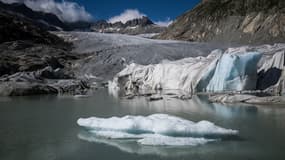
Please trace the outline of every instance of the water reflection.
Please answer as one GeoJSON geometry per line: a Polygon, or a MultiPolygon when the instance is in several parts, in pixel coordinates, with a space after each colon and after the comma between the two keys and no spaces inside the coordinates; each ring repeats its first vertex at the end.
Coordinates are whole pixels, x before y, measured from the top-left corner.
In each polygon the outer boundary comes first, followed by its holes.
{"type": "Polygon", "coordinates": [[[82,131],[78,134],[78,138],[85,141],[98,143],[99,144],[104,144],[118,149],[123,152],[134,154],[145,155],[154,155],[162,157],[178,157],[193,154],[190,149],[194,147],[161,147],[149,146],[141,145],[137,144],[135,140],[127,140],[109,139],[97,137],[86,131],[82,131]]]}
{"type": "Polygon", "coordinates": [[[10,102],[12,99],[9,97],[0,97],[0,102],[10,102]]]}
{"type": "Polygon", "coordinates": [[[129,100],[109,96],[107,90],[100,90],[90,97],[78,100],[71,97],[44,96],[22,97],[2,98],[0,101],[0,142],[1,146],[0,151],[0,159],[7,160],[21,159],[26,160],[47,160],[54,159],[69,160],[78,159],[82,160],[97,159],[121,159],[128,160],[137,159],[170,159],[205,159],[209,160],[214,159],[224,160],[233,159],[266,159],[283,160],[285,156],[284,150],[285,146],[284,140],[285,130],[285,107],[269,105],[263,106],[257,106],[237,104],[230,105],[226,104],[215,104],[209,103],[205,97],[193,97],[193,99],[185,101],[171,98],[166,98],[161,101],[150,102],[146,98],[142,97],[129,100]],[[163,113],[178,116],[195,122],[203,120],[207,120],[213,122],[221,127],[235,129],[240,131],[239,135],[244,141],[233,140],[216,142],[194,147],[181,147],[176,148],[143,146],[138,144],[134,141],[102,139],[98,139],[90,134],[78,133],[81,129],[76,123],[78,118],[94,116],[103,117],[134,115],[150,115],[157,113],[163,113]],[[90,144],[86,141],[95,142],[90,144]]]}
{"type": "Polygon", "coordinates": [[[210,114],[221,117],[226,118],[232,118],[237,116],[241,116],[241,114],[246,114],[255,115],[258,111],[258,107],[253,105],[237,104],[229,105],[214,103],[210,103],[207,99],[207,97],[201,96],[195,96],[190,100],[183,100],[172,98],[166,97],[162,100],[158,101],[150,101],[144,97],[137,97],[133,100],[121,99],[120,104],[123,108],[128,109],[131,113],[135,114],[140,113],[147,108],[155,113],[176,113],[174,114],[181,113],[194,115],[197,114],[210,114]]]}
{"type": "MultiPolygon", "coordinates": [[[[258,114],[258,107],[251,105],[238,104],[232,105],[226,105],[222,104],[210,103],[205,96],[195,96],[189,100],[182,100],[168,97],[164,97],[164,99],[159,101],[150,101],[145,97],[137,97],[131,100],[116,97],[115,97],[120,107],[120,109],[128,111],[131,115],[139,115],[151,113],[167,113],[173,115],[177,115],[193,121],[207,120],[212,121],[211,117],[218,117],[223,120],[228,119],[239,119],[243,115],[247,116],[250,115],[254,116],[258,114]]],[[[210,147],[213,143],[208,144],[203,146],[203,150],[198,149],[201,147],[172,147],[150,146],[139,145],[135,140],[127,140],[109,139],[97,137],[93,134],[86,131],[82,131],[78,134],[78,138],[85,141],[92,142],[99,144],[104,144],[118,149],[123,152],[142,155],[155,155],[165,157],[171,157],[190,156],[200,154],[205,154],[205,152],[211,152],[213,148],[210,147]],[[206,147],[209,150],[205,150],[206,147]]],[[[243,139],[243,137],[238,136],[234,137],[230,137],[227,139],[223,139],[226,141],[239,141],[243,139]]],[[[225,126],[221,125],[221,127],[232,127],[230,126],[225,126]]],[[[224,120],[225,124],[228,123],[224,120]]]]}

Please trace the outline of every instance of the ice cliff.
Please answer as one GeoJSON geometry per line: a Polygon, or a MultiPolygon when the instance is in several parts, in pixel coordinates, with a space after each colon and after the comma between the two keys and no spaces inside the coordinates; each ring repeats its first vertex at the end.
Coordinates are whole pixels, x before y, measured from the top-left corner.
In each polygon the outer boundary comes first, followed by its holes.
{"type": "Polygon", "coordinates": [[[275,85],[281,93],[284,88],[284,55],[285,45],[281,44],[277,44],[275,45],[267,45],[252,47],[246,46],[235,48],[230,48],[223,52],[222,50],[214,50],[206,57],[191,57],[176,61],[169,61],[165,60],[158,64],[145,65],[133,64],[135,63],[129,65],[115,76],[115,78],[109,84],[109,89],[142,90],[158,90],[162,89],[166,90],[170,89],[175,90],[182,90],[191,93],[199,92],[203,91],[212,92],[237,91],[252,90],[260,89],[264,90],[275,85]]]}

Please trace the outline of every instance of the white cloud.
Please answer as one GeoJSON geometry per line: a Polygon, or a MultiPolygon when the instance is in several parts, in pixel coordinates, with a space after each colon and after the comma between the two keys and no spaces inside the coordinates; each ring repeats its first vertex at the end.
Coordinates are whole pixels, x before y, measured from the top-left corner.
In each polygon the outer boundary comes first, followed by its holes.
{"type": "Polygon", "coordinates": [[[62,2],[57,2],[54,0],[1,0],[2,2],[7,3],[13,3],[17,2],[19,3],[23,3],[29,7],[30,8],[36,11],[41,11],[47,13],[52,13],[58,16],[62,21],[69,22],[84,21],[88,21],[92,19],[92,16],[86,11],[84,7],[74,2],[67,2],[69,1],[62,0],[62,2]]]}
{"type": "Polygon", "coordinates": [[[172,22],[174,21],[169,18],[168,17],[165,21],[161,21],[153,22],[156,24],[160,26],[164,26],[167,27],[171,24],[174,23],[172,22]]]}
{"type": "Polygon", "coordinates": [[[119,22],[122,21],[120,22],[125,23],[130,20],[141,18],[147,15],[144,15],[146,14],[141,13],[136,9],[128,9],[124,11],[124,12],[117,16],[115,16],[109,19],[108,22],[111,23],[119,22]]]}

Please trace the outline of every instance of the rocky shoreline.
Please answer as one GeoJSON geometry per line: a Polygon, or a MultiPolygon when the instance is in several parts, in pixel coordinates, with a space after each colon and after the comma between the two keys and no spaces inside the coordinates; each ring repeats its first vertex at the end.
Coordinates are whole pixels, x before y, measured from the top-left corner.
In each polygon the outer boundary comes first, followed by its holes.
{"type": "Polygon", "coordinates": [[[246,94],[217,94],[219,95],[215,95],[209,96],[209,101],[215,103],[230,103],[228,104],[237,103],[253,104],[258,105],[268,105],[272,104],[277,105],[285,105],[285,96],[266,96],[262,97],[246,94]]]}

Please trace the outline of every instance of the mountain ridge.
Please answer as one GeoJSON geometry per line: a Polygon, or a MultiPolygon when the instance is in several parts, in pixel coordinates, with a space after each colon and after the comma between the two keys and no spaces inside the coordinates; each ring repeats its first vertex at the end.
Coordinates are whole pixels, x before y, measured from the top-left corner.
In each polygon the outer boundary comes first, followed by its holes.
{"type": "Polygon", "coordinates": [[[147,17],[144,16],[144,17],[130,20],[125,23],[120,22],[110,23],[105,20],[100,20],[96,22],[92,25],[91,30],[102,33],[117,33],[135,35],[139,34],[154,33],[159,33],[163,31],[166,27],[159,26],[157,25],[147,17]]]}
{"type": "Polygon", "coordinates": [[[206,42],[225,42],[229,43],[252,44],[274,43],[285,42],[285,19],[285,2],[281,0],[274,0],[270,1],[264,0],[241,0],[237,1],[233,0],[204,0],[191,10],[178,17],[168,29],[157,37],[161,39],[171,39],[206,42]]]}

